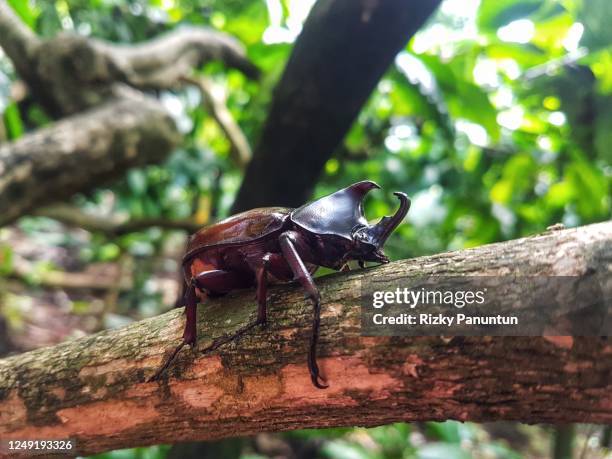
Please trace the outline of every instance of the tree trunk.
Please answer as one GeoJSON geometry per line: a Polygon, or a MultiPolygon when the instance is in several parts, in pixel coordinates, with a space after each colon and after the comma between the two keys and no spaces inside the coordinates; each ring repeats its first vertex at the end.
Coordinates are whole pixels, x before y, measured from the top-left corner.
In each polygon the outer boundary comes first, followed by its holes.
{"type": "MultiPolygon", "coordinates": [[[[524,239],[392,263],[384,266],[318,278],[323,300],[319,364],[331,387],[323,391],[312,386],[305,363],[312,309],[297,286],[280,286],[270,289],[269,328],[256,331],[205,356],[185,349],[160,383],[146,383],[168,351],[179,341],[184,321],[181,309],[122,328],[0,360],[0,438],[76,438],[80,455],[139,445],[218,438],[261,432],[336,426],[377,425],[391,422],[457,419],[463,421],[512,420],[533,423],[612,422],[612,347],[606,337],[365,337],[360,334],[359,284],[366,278],[388,286],[391,281],[431,275],[476,276],[493,275],[590,276],[596,274],[605,280],[609,300],[612,265],[612,221],[570,230],[554,231],[524,239]]],[[[199,325],[200,347],[209,344],[213,338],[232,331],[254,317],[256,308],[252,290],[217,299],[200,308],[199,325]]],[[[525,288],[519,281],[512,288],[518,293],[525,288]]]]}
{"type": "Polygon", "coordinates": [[[362,107],[399,51],[422,26],[441,0],[319,0],[314,6],[294,47],[281,79],[276,87],[267,119],[259,142],[254,152],[232,210],[236,212],[263,206],[276,205],[296,207],[304,203],[310,196],[325,163],[329,159],[348,131],[362,107]]]}

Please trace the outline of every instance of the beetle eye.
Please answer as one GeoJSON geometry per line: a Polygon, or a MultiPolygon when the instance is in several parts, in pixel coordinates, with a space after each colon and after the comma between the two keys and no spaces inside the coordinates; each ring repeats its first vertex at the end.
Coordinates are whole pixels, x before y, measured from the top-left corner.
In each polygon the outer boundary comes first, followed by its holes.
{"type": "Polygon", "coordinates": [[[352,230],[353,237],[359,239],[363,238],[364,234],[363,236],[362,230],[366,227],[362,225],[356,225],[352,230]]]}
{"type": "Polygon", "coordinates": [[[358,228],[357,228],[354,233],[354,239],[355,239],[361,242],[366,242],[368,238],[364,231],[361,231],[365,228],[367,227],[363,226],[358,228]]]}

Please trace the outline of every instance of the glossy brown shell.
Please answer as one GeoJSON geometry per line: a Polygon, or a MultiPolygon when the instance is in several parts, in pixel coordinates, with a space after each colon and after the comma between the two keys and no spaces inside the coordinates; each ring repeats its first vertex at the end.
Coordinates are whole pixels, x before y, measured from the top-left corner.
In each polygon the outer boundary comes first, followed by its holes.
{"type": "Polygon", "coordinates": [[[288,219],[290,214],[293,209],[281,207],[268,207],[266,208],[257,208],[240,213],[201,229],[191,237],[183,261],[184,263],[203,251],[213,248],[232,245],[238,245],[256,241],[282,229],[288,219]]]}

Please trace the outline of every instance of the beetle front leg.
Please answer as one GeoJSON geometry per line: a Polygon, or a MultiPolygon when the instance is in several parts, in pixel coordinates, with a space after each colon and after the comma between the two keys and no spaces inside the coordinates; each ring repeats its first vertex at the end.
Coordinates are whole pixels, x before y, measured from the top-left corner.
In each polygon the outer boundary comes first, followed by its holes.
{"type": "Polygon", "coordinates": [[[308,365],[313,385],[319,389],[323,389],[328,387],[320,373],[316,358],[317,345],[319,336],[320,320],[320,294],[309,272],[301,258],[296,248],[296,244],[300,243],[302,238],[299,233],[292,231],[288,231],[281,234],[279,239],[282,252],[293,273],[296,280],[298,280],[306,292],[307,296],[313,303],[314,309],[312,331],[310,342],[308,357],[308,365]]]}

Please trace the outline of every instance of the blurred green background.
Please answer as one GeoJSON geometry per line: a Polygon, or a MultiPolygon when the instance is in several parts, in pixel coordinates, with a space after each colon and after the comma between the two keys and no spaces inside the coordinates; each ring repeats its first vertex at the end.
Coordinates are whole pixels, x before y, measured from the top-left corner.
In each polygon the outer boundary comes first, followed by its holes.
{"type": "MultiPolygon", "coordinates": [[[[341,146],[328,161],[314,193],[317,197],[364,178],[378,182],[386,192],[371,193],[365,211],[373,219],[392,212],[396,204],[389,191],[404,190],[413,200],[408,219],[389,240],[386,251],[395,260],[507,240],[539,232],[558,222],[570,227],[609,219],[611,212],[612,149],[612,6],[608,0],[446,0],[389,67],[341,146]]],[[[178,290],[176,270],[187,233],[182,231],[151,228],[118,236],[66,227],[50,218],[22,217],[17,224],[0,229],[0,353],[18,352],[124,324],[168,310],[178,290]],[[67,281],[76,272],[108,281],[108,288],[67,288],[67,281]]],[[[41,36],[50,37],[63,30],[119,42],[139,42],[184,24],[207,25],[234,35],[247,47],[248,56],[264,71],[260,82],[249,81],[241,74],[211,63],[202,69],[253,146],[264,123],[272,93],[313,0],[10,0],[20,17],[41,36]]],[[[574,429],[508,424],[445,423],[399,424],[371,429],[311,430],[208,444],[209,457],[436,458],[508,458],[553,456],[553,445],[574,438],[574,457],[604,457],[611,433],[600,427],[580,425],[574,429]]],[[[72,204],[91,214],[129,220],[159,217],[170,220],[194,219],[201,225],[227,215],[244,173],[232,159],[230,142],[202,103],[201,94],[194,88],[158,94],[184,134],[182,146],[163,164],[129,171],[124,180],[88,195],[74,197],[72,204]]],[[[36,103],[24,102],[11,62],[0,52],[0,141],[10,141],[51,121],[36,103]]],[[[103,453],[96,458],[165,458],[170,446],[103,453]]]]}

